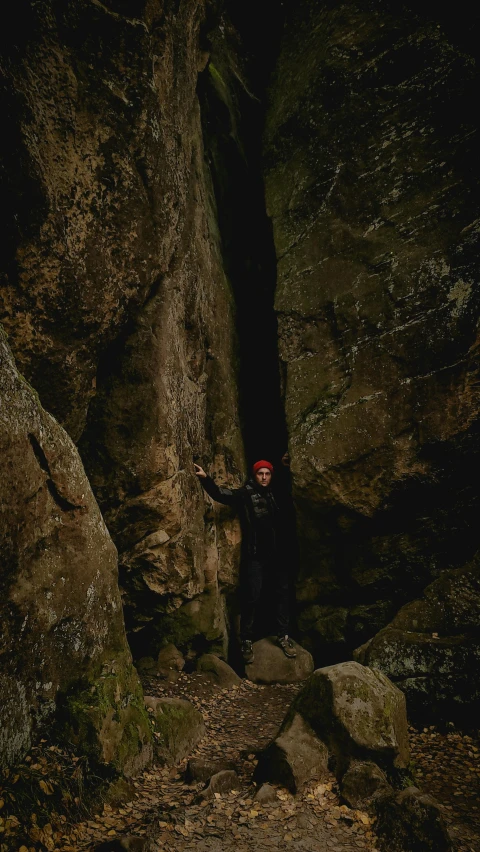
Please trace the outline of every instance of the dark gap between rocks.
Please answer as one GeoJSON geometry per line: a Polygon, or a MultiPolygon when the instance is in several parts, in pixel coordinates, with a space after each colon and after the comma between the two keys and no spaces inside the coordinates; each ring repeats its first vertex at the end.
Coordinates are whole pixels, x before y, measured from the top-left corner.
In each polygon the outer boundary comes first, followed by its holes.
{"type": "Polygon", "coordinates": [[[199,77],[198,92],[201,108],[205,153],[213,180],[224,265],[235,299],[238,342],[238,367],[241,423],[248,466],[260,458],[267,458],[277,465],[288,446],[283,402],[281,398],[276,319],[273,306],[276,282],[276,259],[271,222],[266,213],[262,168],[262,141],[265,113],[266,89],[274,61],[280,33],[282,16],[272,26],[272,16],[250,2],[242,5],[227,3],[228,19],[224,19],[210,37],[210,59],[206,69],[199,77]],[[252,14],[256,24],[252,28],[252,14]]]}

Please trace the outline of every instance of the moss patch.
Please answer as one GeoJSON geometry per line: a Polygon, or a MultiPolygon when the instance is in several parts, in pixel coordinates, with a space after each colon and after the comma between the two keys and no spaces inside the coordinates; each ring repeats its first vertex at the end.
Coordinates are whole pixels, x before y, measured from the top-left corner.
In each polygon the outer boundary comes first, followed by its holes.
{"type": "Polygon", "coordinates": [[[59,732],[61,739],[66,740],[87,755],[108,777],[121,772],[128,776],[133,775],[147,763],[152,752],[152,737],[149,719],[144,706],[143,693],[135,670],[130,662],[122,663],[115,661],[105,665],[101,671],[87,683],[78,683],[61,698],[59,705],[59,732]]]}

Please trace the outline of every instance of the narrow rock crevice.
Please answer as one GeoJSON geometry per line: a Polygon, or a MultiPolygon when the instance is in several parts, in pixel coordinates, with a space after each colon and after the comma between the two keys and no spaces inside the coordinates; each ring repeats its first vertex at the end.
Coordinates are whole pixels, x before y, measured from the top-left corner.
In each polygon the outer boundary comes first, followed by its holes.
{"type": "Polygon", "coordinates": [[[238,370],[240,415],[246,455],[248,464],[259,458],[267,458],[278,464],[288,442],[281,388],[277,340],[277,323],[274,307],[276,280],[276,256],[271,222],[266,213],[262,163],[262,142],[265,113],[266,88],[273,65],[281,24],[281,15],[272,30],[271,19],[264,13],[255,14],[256,27],[251,26],[252,3],[241,9],[231,3],[227,14],[211,37],[211,51],[209,63],[199,78],[198,92],[201,108],[205,154],[213,180],[224,267],[234,294],[238,343],[238,370]]]}

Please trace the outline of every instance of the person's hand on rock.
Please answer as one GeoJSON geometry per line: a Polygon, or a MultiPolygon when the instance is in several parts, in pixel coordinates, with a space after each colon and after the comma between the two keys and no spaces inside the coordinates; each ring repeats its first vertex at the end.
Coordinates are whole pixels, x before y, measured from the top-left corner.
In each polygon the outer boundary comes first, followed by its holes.
{"type": "Polygon", "coordinates": [[[205,472],[201,466],[195,463],[194,464],[194,471],[197,476],[201,478],[206,478],[207,476],[206,472],[205,472]]]}

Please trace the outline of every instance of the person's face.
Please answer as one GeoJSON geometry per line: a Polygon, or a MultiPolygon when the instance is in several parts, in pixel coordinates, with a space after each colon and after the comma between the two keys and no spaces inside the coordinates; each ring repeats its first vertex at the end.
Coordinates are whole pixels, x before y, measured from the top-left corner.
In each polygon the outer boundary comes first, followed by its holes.
{"type": "Polygon", "coordinates": [[[267,467],[263,467],[255,472],[255,478],[258,484],[265,487],[269,485],[271,481],[272,475],[271,471],[267,467]]]}

